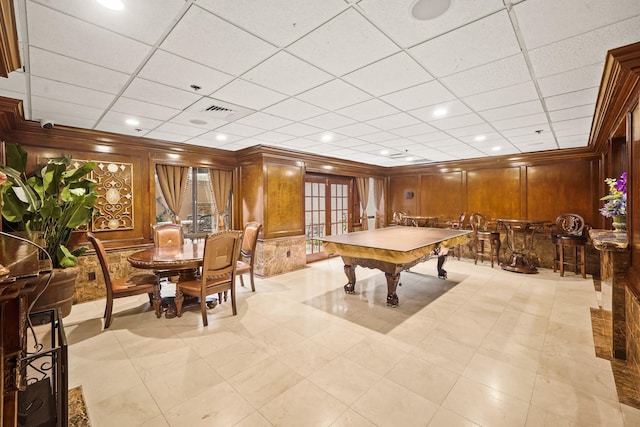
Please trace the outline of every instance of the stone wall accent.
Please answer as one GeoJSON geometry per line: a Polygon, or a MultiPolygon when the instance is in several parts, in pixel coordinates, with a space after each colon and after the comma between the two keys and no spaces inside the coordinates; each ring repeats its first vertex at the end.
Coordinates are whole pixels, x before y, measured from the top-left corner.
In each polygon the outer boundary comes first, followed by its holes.
{"type": "MultiPolygon", "coordinates": [[[[106,289],[103,274],[97,257],[93,251],[80,257],[77,266],[79,269],[74,296],[74,304],[100,299],[106,297],[106,289]],[[92,273],[96,275],[94,281],[89,278],[92,273]]],[[[107,257],[109,264],[111,277],[115,279],[124,277],[128,275],[141,273],[146,271],[133,268],[126,259],[132,253],[141,249],[128,250],[116,250],[107,252],[107,257]]]]}
{"type": "Polygon", "coordinates": [[[298,270],[304,268],[306,264],[305,236],[295,236],[291,237],[265,240],[259,240],[257,244],[256,253],[257,257],[254,265],[255,275],[266,277],[298,270]]]}

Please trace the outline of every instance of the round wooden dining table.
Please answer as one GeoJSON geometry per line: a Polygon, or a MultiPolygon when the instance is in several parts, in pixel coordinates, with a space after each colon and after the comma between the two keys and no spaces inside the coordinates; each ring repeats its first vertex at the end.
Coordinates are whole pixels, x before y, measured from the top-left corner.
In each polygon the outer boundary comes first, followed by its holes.
{"type": "MultiPolygon", "coordinates": [[[[194,243],[181,246],[165,247],[155,247],[135,252],[128,256],[128,260],[131,265],[136,268],[159,271],[175,271],[176,275],[179,276],[178,282],[195,279],[198,269],[202,266],[205,243],[194,243]]],[[[171,318],[176,316],[176,310],[173,296],[169,298],[163,298],[162,306],[166,307],[165,318],[171,318]]],[[[194,304],[199,304],[197,298],[193,301],[189,301],[189,298],[185,298],[185,309],[194,304]]]]}

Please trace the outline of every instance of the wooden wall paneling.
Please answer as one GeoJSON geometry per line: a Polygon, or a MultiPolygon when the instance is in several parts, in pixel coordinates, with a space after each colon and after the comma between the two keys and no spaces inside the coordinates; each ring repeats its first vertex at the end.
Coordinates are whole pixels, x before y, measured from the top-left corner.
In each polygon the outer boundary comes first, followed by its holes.
{"type": "Polygon", "coordinates": [[[265,189],[263,234],[265,239],[291,236],[304,235],[304,202],[303,198],[304,190],[304,167],[299,162],[277,163],[266,161],[264,168],[264,177],[265,189]]]}
{"type": "Polygon", "coordinates": [[[248,164],[240,166],[239,171],[239,189],[237,197],[240,208],[240,212],[239,225],[244,226],[247,222],[252,221],[264,222],[264,185],[263,166],[260,162],[259,164],[248,164]]]}
{"type": "Polygon", "coordinates": [[[467,186],[468,210],[482,213],[486,218],[501,218],[524,219],[524,214],[521,210],[521,188],[520,167],[504,167],[506,168],[485,169],[471,170],[467,171],[467,186]]]}
{"type": "Polygon", "coordinates": [[[595,220],[592,201],[593,195],[598,193],[592,187],[594,180],[592,173],[591,162],[585,161],[579,161],[570,163],[551,164],[531,166],[527,167],[527,190],[526,195],[528,210],[526,215],[528,219],[554,221],[558,215],[569,212],[581,215],[589,225],[593,225],[595,220]]]}
{"type": "Polygon", "coordinates": [[[458,218],[463,209],[463,194],[462,171],[456,171],[447,173],[420,175],[419,198],[419,206],[418,213],[427,216],[435,216],[441,219],[449,220],[458,218]]]}
{"type": "Polygon", "coordinates": [[[413,175],[411,176],[395,176],[390,178],[389,183],[389,193],[388,191],[389,208],[387,211],[387,224],[392,221],[393,213],[396,212],[401,211],[416,215],[421,214],[418,212],[419,182],[419,175],[413,175]],[[406,196],[408,192],[412,192],[414,195],[412,199],[407,199],[406,196]]]}
{"type": "Polygon", "coordinates": [[[16,19],[13,0],[0,0],[0,76],[7,77],[11,72],[21,68],[21,63],[16,19]]]}

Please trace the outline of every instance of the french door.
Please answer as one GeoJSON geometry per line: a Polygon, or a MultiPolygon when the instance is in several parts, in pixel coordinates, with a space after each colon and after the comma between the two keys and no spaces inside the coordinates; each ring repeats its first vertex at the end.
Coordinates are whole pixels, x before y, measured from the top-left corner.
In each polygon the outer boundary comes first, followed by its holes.
{"type": "Polygon", "coordinates": [[[349,232],[353,216],[353,205],[354,201],[353,192],[353,180],[348,178],[322,176],[318,175],[307,175],[305,179],[305,221],[307,262],[313,261],[327,257],[322,248],[322,242],[318,239],[326,236],[343,234],[349,232]]]}

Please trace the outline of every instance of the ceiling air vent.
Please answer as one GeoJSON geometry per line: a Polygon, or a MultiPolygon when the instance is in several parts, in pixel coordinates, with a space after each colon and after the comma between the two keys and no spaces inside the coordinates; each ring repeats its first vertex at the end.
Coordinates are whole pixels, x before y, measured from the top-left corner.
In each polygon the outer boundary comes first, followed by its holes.
{"type": "Polygon", "coordinates": [[[211,123],[220,120],[227,122],[232,122],[238,119],[254,112],[254,110],[244,107],[219,100],[209,97],[204,97],[193,104],[186,109],[184,111],[190,120],[202,120],[211,123]]]}

